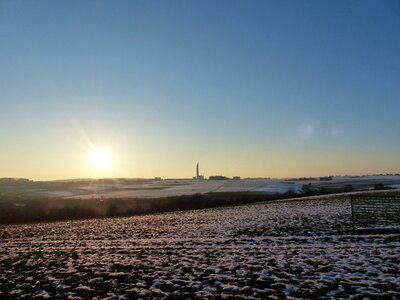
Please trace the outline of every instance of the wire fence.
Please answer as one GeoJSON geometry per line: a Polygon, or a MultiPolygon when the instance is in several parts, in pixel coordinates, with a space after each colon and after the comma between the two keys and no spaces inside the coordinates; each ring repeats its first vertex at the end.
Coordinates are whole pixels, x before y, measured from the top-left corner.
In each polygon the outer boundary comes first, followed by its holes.
{"type": "Polygon", "coordinates": [[[388,226],[395,225],[400,225],[400,196],[385,196],[363,195],[350,195],[352,219],[353,227],[370,227],[380,225],[384,225],[388,226]]]}

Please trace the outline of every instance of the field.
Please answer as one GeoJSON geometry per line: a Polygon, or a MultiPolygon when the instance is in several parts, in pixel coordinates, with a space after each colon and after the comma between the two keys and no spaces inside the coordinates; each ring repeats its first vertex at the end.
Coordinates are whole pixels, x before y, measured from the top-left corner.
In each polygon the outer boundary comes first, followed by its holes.
{"type": "Polygon", "coordinates": [[[389,176],[335,177],[330,181],[320,181],[316,178],[300,180],[266,179],[224,180],[195,180],[169,179],[165,180],[147,179],[100,179],[94,180],[36,181],[21,182],[9,181],[0,181],[0,204],[5,199],[17,199],[21,202],[25,199],[39,198],[56,199],[99,199],[138,198],[145,199],[197,194],[231,192],[249,192],[270,194],[292,192],[301,194],[303,185],[311,183],[312,187],[317,190],[323,188],[333,190],[350,186],[355,190],[373,189],[375,184],[381,184],[390,187],[400,187],[400,175],[393,175],[389,176]]]}
{"type": "Polygon", "coordinates": [[[277,201],[252,205],[119,218],[0,226],[0,298],[64,298],[77,299],[98,297],[95,299],[164,298],[233,298],[241,299],[264,298],[348,298],[361,299],[365,298],[400,299],[400,234],[357,234],[351,230],[350,205],[346,196],[332,196],[294,200],[277,201]]]}
{"type": "Polygon", "coordinates": [[[331,194],[344,192],[379,191],[386,189],[397,189],[400,185],[400,175],[387,175],[383,176],[333,177],[328,180],[320,180],[316,178],[284,179],[205,180],[170,179],[166,180],[154,179],[84,179],[57,181],[34,181],[4,178],[0,180],[0,224],[22,223],[50,221],[59,221],[106,217],[122,217],[172,211],[199,209],[246,204],[263,201],[306,196],[331,194]]]}

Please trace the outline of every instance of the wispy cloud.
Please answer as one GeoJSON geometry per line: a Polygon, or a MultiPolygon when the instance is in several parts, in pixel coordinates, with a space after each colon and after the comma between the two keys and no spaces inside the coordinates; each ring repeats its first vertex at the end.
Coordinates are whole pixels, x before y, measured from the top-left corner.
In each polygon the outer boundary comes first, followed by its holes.
{"type": "Polygon", "coordinates": [[[304,123],[306,124],[302,124],[297,130],[297,136],[300,138],[305,140],[310,139],[314,136],[315,132],[315,130],[314,126],[308,123],[304,123]]]}
{"type": "Polygon", "coordinates": [[[335,128],[332,128],[331,131],[331,135],[332,137],[336,137],[337,135],[341,133],[341,131],[335,128]]]}

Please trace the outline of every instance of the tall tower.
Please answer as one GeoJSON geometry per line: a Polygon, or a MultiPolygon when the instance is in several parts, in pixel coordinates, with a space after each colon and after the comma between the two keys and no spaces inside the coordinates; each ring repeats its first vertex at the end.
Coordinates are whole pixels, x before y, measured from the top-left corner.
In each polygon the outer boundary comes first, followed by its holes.
{"type": "Polygon", "coordinates": [[[199,163],[197,163],[196,168],[196,179],[199,179],[199,163]]]}

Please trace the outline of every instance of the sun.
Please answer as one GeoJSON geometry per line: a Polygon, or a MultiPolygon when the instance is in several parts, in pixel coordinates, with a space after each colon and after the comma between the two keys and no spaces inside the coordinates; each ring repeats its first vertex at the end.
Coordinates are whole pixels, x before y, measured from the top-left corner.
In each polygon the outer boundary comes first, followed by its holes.
{"type": "Polygon", "coordinates": [[[112,165],[112,161],[110,153],[107,150],[103,149],[95,149],[91,152],[90,157],[90,162],[93,168],[98,169],[110,169],[112,165]]]}

